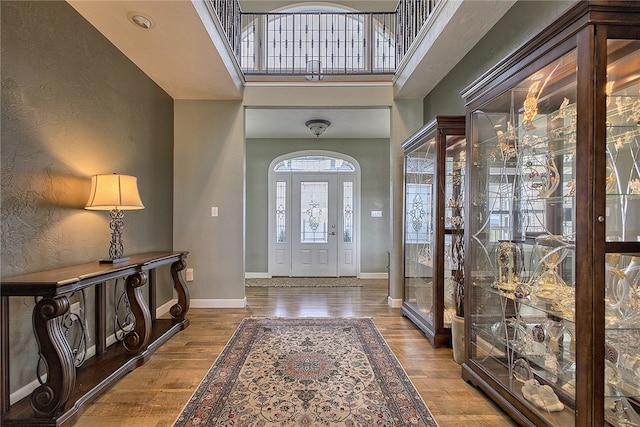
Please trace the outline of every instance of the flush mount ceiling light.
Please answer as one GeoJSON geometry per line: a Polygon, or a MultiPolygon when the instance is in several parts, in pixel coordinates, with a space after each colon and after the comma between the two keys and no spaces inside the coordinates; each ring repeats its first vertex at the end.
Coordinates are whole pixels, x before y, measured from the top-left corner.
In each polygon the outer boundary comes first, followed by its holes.
{"type": "Polygon", "coordinates": [[[323,79],[322,70],[322,63],[318,60],[308,60],[306,67],[307,74],[305,76],[306,79],[310,81],[318,81],[323,79]]]}
{"type": "Polygon", "coordinates": [[[305,124],[316,137],[318,137],[324,133],[327,128],[331,125],[330,121],[322,119],[310,119],[305,124]]]}
{"type": "Polygon", "coordinates": [[[153,28],[154,24],[150,17],[147,16],[143,14],[135,12],[133,12],[129,14],[129,19],[136,25],[144,29],[148,29],[153,28]]]}

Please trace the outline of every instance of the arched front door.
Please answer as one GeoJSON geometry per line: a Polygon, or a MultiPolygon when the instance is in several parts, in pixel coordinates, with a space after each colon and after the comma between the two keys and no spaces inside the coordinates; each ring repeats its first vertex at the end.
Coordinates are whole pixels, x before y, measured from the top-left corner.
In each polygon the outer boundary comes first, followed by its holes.
{"type": "Polygon", "coordinates": [[[359,268],[358,241],[359,228],[357,222],[359,207],[359,169],[356,161],[338,153],[322,152],[298,152],[276,159],[270,167],[269,261],[271,276],[318,277],[357,276],[359,268]]]}

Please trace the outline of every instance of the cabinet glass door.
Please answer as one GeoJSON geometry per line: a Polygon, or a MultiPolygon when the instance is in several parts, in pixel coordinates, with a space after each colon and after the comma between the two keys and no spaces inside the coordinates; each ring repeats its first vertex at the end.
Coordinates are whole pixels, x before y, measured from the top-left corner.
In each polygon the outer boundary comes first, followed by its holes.
{"type": "Polygon", "coordinates": [[[453,316],[456,312],[456,300],[453,294],[457,283],[463,284],[463,265],[460,261],[463,254],[463,196],[466,141],[464,116],[436,116],[432,121],[421,128],[403,143],[405,154],[404,250],[405,254],[404,271],[404,298],[400,313],[415,323],[424,333],[435,348],[451,344],[451,326],[453,316]]]}
{"type": "Polygon", "coordinates": [[[410,306],[416,311],[422,314],[423,319],[433,326],[434,260],[435,198],[436,142],[433,137],[414,151],[405,156],[405,266],[404,303],[410,306]]]}
{"type": "Polygon", "coordinates": [[[463,286],[464,276],[464,233],[464,208],[465,204],[464,191],[465,182],[464,181],[466,152],[466,137],[459,135],[446,135],[444,191],[444,250],[445,254],[443,271],[444,279],[444,327],[451,327],[452,317],[457,314],[462,315],[462,307],[455,307],[458,302],[461,306],[464,300],[454,298],[458,288],[457,283],[463,286]]]}
{"type": "Polygon", "coordinates": [[[477,140],[472,151],[469,214],[470,243],[467,260],[470,264],[471,302],[470,322],[471,326],[470,361],[479,366],[509,392],[519,397],[527,409],[554,425],[572,424],[575,398],[575,356],[576,346],[574,316],[575,294],[574,226],[575,222],[574,202],[576,129],[576,51],[572,50],[526,77],[521,82],[472,112],[472,129],[477,140]]]}
{"type": "Polygon", "coordinates": [[[605,352],[604,371],[605,419],[613,425],[640,425],[640,418],[634,410],[640,399],[640,253],[633,252],[634,247],[627,245],[640,240],[640,41],[618,40],[607,41],[607,62],[606,107],[607,111],[606,134],[606,174],[605,178],[606,198],[606,230],[607,252],[605,256],[605,352]]]}

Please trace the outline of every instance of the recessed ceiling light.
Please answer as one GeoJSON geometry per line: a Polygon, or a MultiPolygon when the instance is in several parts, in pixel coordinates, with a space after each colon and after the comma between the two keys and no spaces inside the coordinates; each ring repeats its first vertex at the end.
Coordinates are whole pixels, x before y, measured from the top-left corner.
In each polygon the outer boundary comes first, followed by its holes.
{"type": "Polygon", "coordinates": [[[140,27],[144,29],[148,29],[153,28],[154,24],[150,17],[146,16],[146,15],[134,12],[133,12],[129,14],[129,19],[135,24],[140,27]]]}

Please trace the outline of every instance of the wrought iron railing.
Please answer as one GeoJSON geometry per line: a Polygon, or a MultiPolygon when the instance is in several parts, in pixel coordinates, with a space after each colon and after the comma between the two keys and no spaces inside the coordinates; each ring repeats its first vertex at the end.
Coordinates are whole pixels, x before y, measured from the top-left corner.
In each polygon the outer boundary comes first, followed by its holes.
{"type": "Polygon", "coordinates": [[[408,51],[422,27],[434,11],[438,3],[445,0],[400,0],[395,11],[397,34],[396,32],[397,52],[398,63],[408,51]]]}
{"type": "Polygon", "coordinates": [[[422,27],[440,0],[400,0],[395,12],[318,12],[246,13],[242,12],[237,0],[207,0],[211,13],[217,16],[244,75],[304,75],[313,81],[324,75],[341,74],[392,74],[422,27]]]}
{"type": "Polygon", "coordinates": [[[244,13],[243,18],[243,31],[240,64],[245,74],[304,74],[312,78],[320,74],[361,74],[394,73],[396,64],[395,39],[395,18],[393,13],[264,13],[248,14],[244,13]]]}
{"type": "Polygon", "coordinates": [[[209,11],[212,16],[217,16],[219,20],[236,58],[238,61],[241,56],[241,43],[240,45],[242,26],[242,12],[238,0],[206,0],[209,11]]]}

